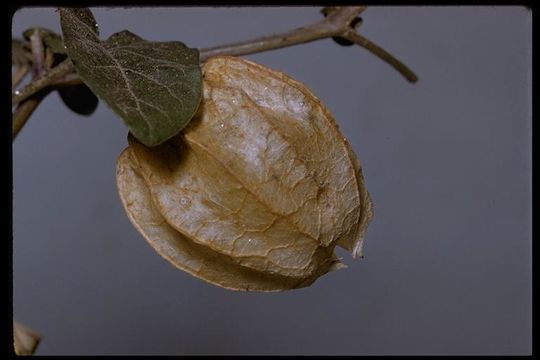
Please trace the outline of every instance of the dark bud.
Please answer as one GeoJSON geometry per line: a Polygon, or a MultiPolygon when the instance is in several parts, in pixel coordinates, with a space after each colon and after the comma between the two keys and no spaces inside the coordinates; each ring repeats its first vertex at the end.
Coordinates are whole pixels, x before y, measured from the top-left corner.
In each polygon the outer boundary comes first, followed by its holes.
{"type": "Polygon", "coordinates": [[[98,105],[99,100],[89,88],[83,84],[58,89],[58,92],[61,98],[65,105],[73,111],[78,114],[87,116],[92,114],[96,109],[98,105]]]}

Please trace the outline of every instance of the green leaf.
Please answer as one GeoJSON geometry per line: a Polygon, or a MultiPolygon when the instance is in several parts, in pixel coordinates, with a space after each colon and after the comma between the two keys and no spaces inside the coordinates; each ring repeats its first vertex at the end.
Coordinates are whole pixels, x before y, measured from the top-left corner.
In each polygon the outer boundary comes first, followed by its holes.
{"type": "Polygon", "coordinates": [[[61,54],[66,54],[66,50],[63,45],[62,37],[58,34],[48,29],[36,27],[37,28],[30,28],[24,31],[23,34],[24,38],[29,41],[31,36],[36,29],[38,31],[39,35],[46,47],[50,48],[54,53],[61,54]]]}
{"type": "Polygon", "coordinates": [[[123,120],[137,139],[147,146],[154,146],[162,143],[180,132],[196,113],[202,94],[202,76],[199,64],[199,50],[189,48],[181,42],[153,42],[147,41],[128,31],[123,31],[115,34],[105,41],[100,41],[96,21],[88,8],[60,8],[60,14],[62,31],[67,52],[80,76],[93,92],[106,102],[123,120]]]}

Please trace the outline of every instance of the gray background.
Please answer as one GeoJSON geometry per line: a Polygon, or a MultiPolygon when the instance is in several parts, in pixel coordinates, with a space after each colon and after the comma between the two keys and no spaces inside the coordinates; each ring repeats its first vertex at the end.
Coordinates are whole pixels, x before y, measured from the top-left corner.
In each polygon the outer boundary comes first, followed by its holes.
{"type": "MultiPolygon", "coordinates": [[[[14,143],[14,317],[43,334],[37,354],[528,354],[531,349],[531,12],[521,7],[370,7],[363,15],[362,33],[395,54],[419,74],[420,82],[411,86],[387,65],[359,47],[343,48],[328,40],[246,57],[303,81],[326,103],[359,156],[376,211],[367,235],[364,259],[354,261],[342,251],[349,269],[327,274],[309,288],[273,294],[231,292],[208,284],[173,268],[151,249],[126,218],[115,189],[115,160],[126,144],[127,129],[103,103],[92,117],[77,116],[62,105],[56,93],[46,99],[14,143]]],[[[103,38],[126,28],[149,40],[181,40],[193,47],[205,47],[293,28],[320,19],[318,8],[285,7],[279,8],[195,8],[93,9],[103,38]]],[[[59,31],[58,14],[52,9],[22,9],[13,19],[14,36],[30,26],[43,26],[59,31]]]]}

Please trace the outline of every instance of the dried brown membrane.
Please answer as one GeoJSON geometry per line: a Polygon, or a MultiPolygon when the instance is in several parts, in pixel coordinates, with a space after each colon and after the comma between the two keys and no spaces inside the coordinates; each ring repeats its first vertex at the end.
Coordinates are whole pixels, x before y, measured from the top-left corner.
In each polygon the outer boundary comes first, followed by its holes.
{"type": "Polygon", "coordinates": [[[20,356],[23,355],[32,355],[35,351],[41,339],[41,337],[38,333],[16,321],[13,321],[13,342],[15,354],[20,356]]]}
{"type": "Polygon", "coordinates": [[[178,136],[157,147],[148,148],[129,135],[129,146],[118,158],[117,181],[119,193],[130,220],[157,252],[178,268],[210,283],[233,290],[278,291],[308,286],[323,274],[344,266],[334,254],[335,245],[350,251],[355,258],[361,254],[364,233],[372,215],[370,198],[365,188],[359,162],[331,115],[318,98],[302,84],[281,73],[243,59],[232,57],[214,57],[203,63],[203,98],[198,114],[178,136]]]}

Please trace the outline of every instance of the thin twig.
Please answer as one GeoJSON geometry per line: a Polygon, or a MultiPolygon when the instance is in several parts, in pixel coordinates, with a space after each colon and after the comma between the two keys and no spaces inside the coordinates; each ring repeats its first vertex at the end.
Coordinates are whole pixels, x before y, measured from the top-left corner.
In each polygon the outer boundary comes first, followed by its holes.
{"type": "Polygon", "coordinates": [[[20,131],[24,126],[29,118],[44,98],[50,91],[45,90],[41,93],[36,94],[18,105],[13,115],[12,124],[12,140],[13,142],[20,131]]]}
{"type": "Polygon", "coordinates": [[[42,76],[45,71],[44,61],[45,57],[43,44],[40,35],[39,30],[36,28],[30,37],[30,42],[32,53],[33,59],[33,63],[34,77],[38,77],[42,76]]]}
{"type": "Polygon", "coordinates": [[[75,70],[72,63],[70,59],[66,59],[60,64],[38,78],[34,80],[29,84],[25,87],[20,90],[15,92],[12,96],[12,105],[15,105],[28,98],[37,92],[57,82],[65,76],[69,74],[75,70]]]}
{"type": "Polygon", "coordinates": [[[201,62],[213,56],[226,55],[241,56],[281,48],[336,36],[340,36],[364,48],[390,65],[409,81],[413,83],[419,80],[416,74],[404,64],[382,48],[355,31],[351,24],[358,15],[365,10],[365,6],[357,6],[355,7],[348,7],[336,8],[329,14],[327,18],[311,25],[283,33],[273,35],[226,45],[203,49],[200,50],[201,62]]]}
{"type": "Polygon", "coordinates": [[[18,64],[16,65],[26,64],[30,64],[32,61],[32,59],[28,43],[24,40],[13,38],[12,41],[12,64],[18,64]]]}
{"type": "Polygon", "coordinates": [[[27,65],[23,65],[19,67],[18,67],[15,73],[12,77],[12,89],[15,89],[28,73],[30,69],[31,68],[27,65]]]}
{"type": "Polygon", "coordinates": [[[224,55],[232,55],[236,56],[249,54],[286,47],[330,37],[341,36],[349,40],[366,49],[392,66],[410,82],[416,82],[419,78],[405,65],[386,51],[355,31],[351,25],[353,21],[359,14],[365,10],[365,6],[351,7],[338,8],[329,14],[327,18],[311,25],[282,33],[227,45],[204,49],[200,50],[201,62],[213,56],[224,55]]]}
{"type": "Polygon", "coordinates": [[[222,55],[237,56],[245,55],[277,49],[313,41],[327,37],[327,30],[315,25],[295,29],[282,33],[230,44],[215,47],[200,49],[200,61],[203,62],[209,58],[222,55]]]}
{"type": "Polygon", "coordinates": [[[84,84],[84,83],[80,77],[75,73],[71,73],[67,75],[52,83],[50,87],[56,88],[67,87],[84,84]]]}
{"type": "Polygon", "coordinates": [[[200,58],[202,62],[211,57],[223,55],[238,56],[267,51],[309,42],[339,35],[346,31],[349,27],[351,21],[362,12],[365,10],[365,6],[360,6],[356,7],[346,7],[340,8],[331,14],[326,18],[313,24],[285,32],[221,46],[202,49],[200,51],[200,58]]]}
{"type": "Polygon", "coordinates": [[[53,51],[49,48],[47,47],[45,51],[46,51],[45,60],[45,67],[46,71],[50,71],[51,68],[54,61],[54,55],[53,51]]]}
{"type": "Polygon", "coordinates": [[[200,50],[200,57],[202,62],[212,56],[227,55],[231,55],[235,56],[246,55],[290,46],[313,41],[325,38],[339,36],[346,38],[369,51],[392,66],[409,81],[414,83],[418,80],[417,76],[406,66],[396,58],[386,51],[355,31],[351,24],[358,15],[365,10],[366,6],[359,6],[357,7],[348,7],[334,8],[325,19],[311,25],[286,32],[227,45],[203,49],[200,50]]]}
{"type": "MultiPolygon", "coordinates": [[[[35,93],[23,103],[19,104],[19,105],[13,114],[12,125],[12,141],[14,141],[17,135],[24,126],[29,118],[49,91],[45,89],[45,90],[39,93],[35,93]]],[[[30,42],[33,59],[33,64],[34,80],[44,77],[46,73],[46,66],[45,61],[46,61],[43,44],[37,28],[30,37],[30,42]]]]}
{"type": "Polygon", "coordinates": [[[387,63],[393,67],[409,81],[413,83],[417,81],[418,79],[417,75],[404,64],[385,50],[369,40],[365,37],[353,30],[349,30],[341,36],[363,47],[387,63]]]}

